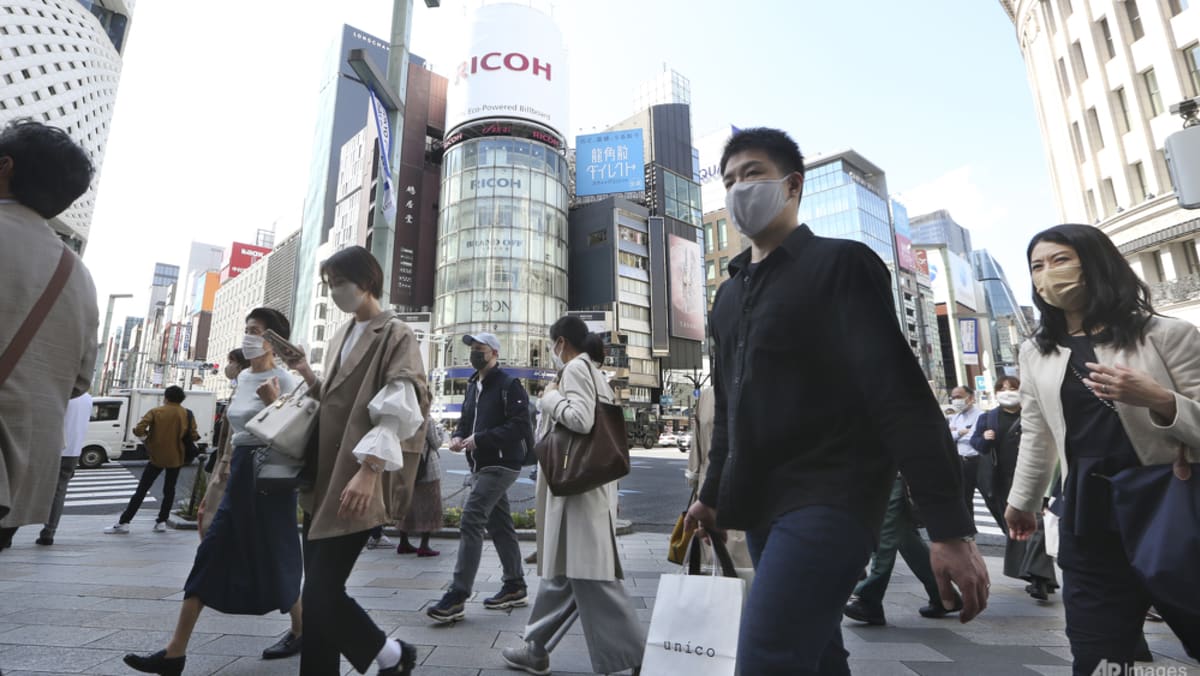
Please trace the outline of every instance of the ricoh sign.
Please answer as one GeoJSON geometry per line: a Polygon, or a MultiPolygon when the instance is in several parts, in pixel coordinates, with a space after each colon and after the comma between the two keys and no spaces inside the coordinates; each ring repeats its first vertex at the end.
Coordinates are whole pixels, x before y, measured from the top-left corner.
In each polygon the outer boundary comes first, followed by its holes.
{"type": "Polygon", "coordinates": [[[511,118],[527,120],[543,125],[560,134],[567,128],[567,58],[560,31],[550,17],[527,6],[504,3],[482,6],[474,13],[468,30],[467,51],[448,87],[447,98],[447,140],[460,127],[469,123],[492,118],[511,118]]]}

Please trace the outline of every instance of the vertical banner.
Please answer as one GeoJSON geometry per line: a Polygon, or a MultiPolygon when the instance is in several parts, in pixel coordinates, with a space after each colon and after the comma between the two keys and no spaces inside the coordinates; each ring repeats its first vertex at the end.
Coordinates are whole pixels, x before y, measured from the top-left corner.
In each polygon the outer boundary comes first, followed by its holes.
{"type": "Polygon", "coordinates": [[[670,274],[670,306],[671,310],[670,333],[673,337],[699,341],[703,341],[705,334],[704,312],[705,308],[705,284],[703,268],[703,256],[699,243],[674,234],[668,234],[668,258],[670,274]]]}
{"type": "Polygon", "coordinates": [[[668,331],[668,291],[666,243],[666,226],[664,217],[648,217],[651,297],[651,338],[652,356],[669,356],[670,342],[668,331]]]}
{"type": "Polygon", "coordinates": [[[958,320],[959,329],[958,333],[960,346],[963,357],[963,364],[968,365],[979,365],[978,334],[978,319],[974,318],[964,318],[958,320]]]}
{"type": "Polygon", "coordinates": [[[390,126],[386,110],[374,90],[370,88],[370,100],[377,127],[379,151],[382,159],[384,188],[382,205],[383,213],[386,222],[394,225],[397,217],[397,212],[395,192],[392,182],[393,173],[391,163],[392,140],[390,134],[390,126]]]}

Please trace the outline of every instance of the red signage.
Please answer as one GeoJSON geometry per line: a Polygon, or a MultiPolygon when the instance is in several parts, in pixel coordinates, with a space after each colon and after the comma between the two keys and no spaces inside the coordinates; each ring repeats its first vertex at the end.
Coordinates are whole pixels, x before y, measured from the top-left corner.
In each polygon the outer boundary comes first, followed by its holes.
{"type": "Polygon", "coordinates": [[[928,254],[926,250],[922,249],[913,249],[912,251],[916,266],[916,271],[928,277],[930,273],[928,262],[928,254]]]}
{"type": "Polygon", "coordinates": [[[520,72],[529,71],[535,76],[543,75],[547,81],[551,81],[551,64],[542,61],[536,57],[531,58],[518,52],[503,54],[499,52],[491,52],[481,56],[472,56],[469,61],[461,63],[458,69],[456,83],[481,70],[488,71],[495,71],[503,69],[520,72]]]}
{"type": "Polygon", "coordinates": [[[895,236],[896,242],[898,263],[903,270],[916,271],[916,261],[910,239],[903,235],[898,234],[895,236]]]}
{"type": "Polygon", "coordinates": [[[270,247],[263,247],[237,242],[233,242],[231,246],[224,266],[221,272],[221,282],[223,283],[238,276],[252,265],[271,251],[270,247]]]}

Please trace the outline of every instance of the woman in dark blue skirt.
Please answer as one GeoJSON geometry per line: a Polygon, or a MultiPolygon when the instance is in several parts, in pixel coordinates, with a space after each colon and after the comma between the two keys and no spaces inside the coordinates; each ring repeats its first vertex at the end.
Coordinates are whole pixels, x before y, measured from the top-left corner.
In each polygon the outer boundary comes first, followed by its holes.
{"type": "Polygon", "coordinates": [[[252,365],[238,376],[238,384],[226,414],[232,432],[229,443],[234,447],[226,490],[219,507],[202,540],[184,588],[184,598],[174,635],[164,650],[146,655],[127,654],[123,660],[136,671],[174,676],[183,674],[187,645],[203,607],[230,614],[261,615],[274,611],[291,613],[292,628],[280,641],[262,653],[266,659],[296,655],[301,647],[300,593],[303,564],[297,525],[297,496],[295,490],[263,491],[256,486],[254,457],[264,443],[245,430],[246,423],[285,392],[292,392],[298,380],[276,365],[270,344],[261,337],[268,328],[286,338],[290,328],[286,317],[271,308],[257,308],[248,315],[242,350],[252,365]]]}

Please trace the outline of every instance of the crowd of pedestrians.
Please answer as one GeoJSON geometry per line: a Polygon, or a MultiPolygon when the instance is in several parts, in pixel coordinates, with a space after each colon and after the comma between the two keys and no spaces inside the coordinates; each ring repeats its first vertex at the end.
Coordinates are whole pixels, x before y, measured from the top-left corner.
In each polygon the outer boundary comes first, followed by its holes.
{"type": "MultiPolygon", "coordinates": [[[[883,602],[897,554],[905,559],[929,597],[920,615],[969,622],[987,609],[990,578],[973,536],[976,491],[1007,538],[1003,574],[1026,581],[1029,595],[1042,602],[1061,588],[1075,675],[1091,674],[1101,663],[1129,666],[1147,654],[1142,625],[1152,605],[1193,658],[1200,657],[1200,611],[1192,599],[1200,582],[1186,556],[1200,524],[1168,496],[1190,489],[1185,476],[1200,460],[1200,337],[1193,325],[1154,313],[1148,289],[1101,230],[1081,225],[1057,225],[1034,236],[1027,257],[1041,324],[1020,350],[1020,375],[996,382],[996,407],[983,412],[969,386],[955,387],[945,416],[895,320],[888,269],[867,246],[816,235],[796,218],[804,187],[804,159],[794,141],[778,130],[757,128],[735,132],[719,161],[731,220],[752,246],[733,260],[711,310],[712,385],[699,396],[687,479],[694,493],[683,526],[730,544],[734,569],[751,571],[735,652],[739,673],[758,676],[850,673],[841,619],[886,625],[883,602]]],[[[399,525],[398,555],[437,556],[429,536],[442,525],[440,434],[415,333],[381,302],[384,271],[367,249],[350,246],[320,264],[336,307],[352,316],[333,335],[320,378],[290,339],[288,317],[268,306],[248,312],[242,345],[230,354],[225,374],[236,386],[218,427],[208,492],[199,507],[199,541],[171,639],[158,652],[126,655],[127,665],[144,673],[183,674],[191,634],[204,607],[231,614],[289,613],[292,626],[262,657],[299,657],[299,674],[336,675],[343,656],[361,674],[374,665],[382,676],[414,673],[416,646],[386,634],[345,588],[363,547],[388,545],[382,527],[399,525]],[[291,474],[278,475],[281,451],[264,436],[261,420],[300,401],[311,401],[312,431],[291,474]]],[[[43,523],[37,544],[52,545],[91,404],[87,392],[96,355],[96,294],[86,270],[46,224],[86,190],[93,171],[85,153],[59,130],[26,121],[0,131],[0,273],[17,278],[0,310],[0,547],[9,547],[18,526],[43,523]]],[[[522,382],[503,368],[502,342],[487,331],[463,336],[474,372],[448,449],[466,454],[470,473],[455,567],[444,596],[425,611],[435,624],[462,621],[476,582],[486,530],[503,566],[503,586],[482,605],[500,611],[531,605],[507,493],[542,442],[560,430],[584,439],[600,428],[599,410],[617,399],[603,370],[604,344],[578,317],[567,316],[548,329],[556,375],[533,406],[522,382]]],[[[545,467],[537,475],[537,589],[520,645],[502,650],[505,665],[532,674],[551,674],[551,653],[572,622],[579,619],[594,670],[640,673],[647,640],[627,593],[616,535],[617,482],[558,494],[545,467]]],[[[165,529],[177,476],[199,434],[182,389],[172,385],[135,428],[151,455],[125,512],[106,533],[124,536],[152,483],[166,474],[155,530],[165,529]]]]}

